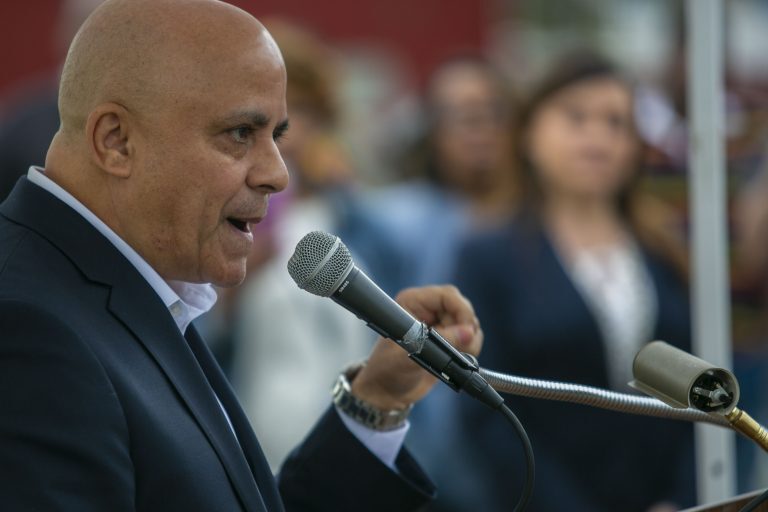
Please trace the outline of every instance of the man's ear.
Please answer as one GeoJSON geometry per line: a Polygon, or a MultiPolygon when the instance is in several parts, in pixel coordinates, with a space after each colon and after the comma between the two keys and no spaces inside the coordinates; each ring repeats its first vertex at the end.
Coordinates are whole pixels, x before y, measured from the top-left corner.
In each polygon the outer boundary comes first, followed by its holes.
{"type": "Polygon", "coordinates": [[[105,103],[97,106],[89,115],[86,122],[86,135],[91,151],[91,160],[100,168],[109,174],[116,177],[125,178],[129,177],[131,173],[133,156],[133,142],[130,138],[133,134],[130,128],[130,117],[128,111],[120,105],[115,103],[105,103]]]}

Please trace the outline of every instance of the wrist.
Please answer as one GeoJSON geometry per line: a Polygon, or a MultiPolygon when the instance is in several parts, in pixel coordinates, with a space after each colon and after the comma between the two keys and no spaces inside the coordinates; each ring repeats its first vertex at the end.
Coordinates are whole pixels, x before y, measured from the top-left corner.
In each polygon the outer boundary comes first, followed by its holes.
{"type": "Polygon", "coordinates": [[[388,410],[404,409],[412,407],[413,404],[394,397],[384,389],[362,376],[358,378],[356,374],[350,382],[352,394],[359,399],[366,402],[379,409],[388,410]]]}
{"type": "Polygon", "coordinates": [[[357,377],[364,365],[355,365],[342,372],[338,378],[332,390],[333,400],[336,407],[352,419],[373,430],[384,431],[397,429],[404,425],[412,408],[412,404],[403,404],[395,400],[387,398],[385,394],[377,393],[359,382],[357,377]]]}

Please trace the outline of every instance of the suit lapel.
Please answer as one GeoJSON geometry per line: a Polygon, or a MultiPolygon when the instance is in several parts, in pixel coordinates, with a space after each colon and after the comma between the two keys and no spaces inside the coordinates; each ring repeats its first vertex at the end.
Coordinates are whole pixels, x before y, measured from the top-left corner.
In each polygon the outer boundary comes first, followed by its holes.
{"type": "MultiPolygon", "coordinates": [[[[162,309],[139,301],[135,292],[127,287],[114,287],[109,302],[109,308],[148,350],[174,386],[218,455],[246,510],[253,511],[267,510],[258,490],[251,471],[237,442],[221,410],[211,387],[197,361],[161,301],[162,309]]],[[[155,295],[151,300],[159,302],[155,295]]]]}
{"type": "Polygon", "coordinates": [[[108,308],[149,352],[166,375],[217,453],[227,474],[245,509],[254,512],[267,510],[242,452],[229,427],[208,381],[165,306],[151,287],[123,255],[91,225],[71,208],[48,192],[22,178],[8,199],[0,207],[0,213],[16,223],[27,226],[59,248],[90,280],[111,286],[108,308]]]}
{"type": "Polygon", "coordinates": [[[202,368],[215,392],[228,414],[236,433],[239,443],[257,482],[263,483],[259,488],[263,499],[267,502],[268,510],[278,512],[283,511],[283,506],[272,472],[260,447],[248,420],[224,374],[208,348],[193,325],[189,325],[185,336],[191,349],[202,368]]]}

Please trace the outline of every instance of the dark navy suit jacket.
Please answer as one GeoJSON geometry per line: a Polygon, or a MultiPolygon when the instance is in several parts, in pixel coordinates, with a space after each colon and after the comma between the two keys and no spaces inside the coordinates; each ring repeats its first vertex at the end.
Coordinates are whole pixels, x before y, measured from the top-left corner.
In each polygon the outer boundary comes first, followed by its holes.
{"type": "MultiPolygon", "coordinates": [[[[563,268],[545,231],[535,224],[518,220],[504,229],[472,238],[461,253],[456,283],[474,305],[486,337],[480,360],[483,367],[523,376],[584,384],[608,389],[609,385],[602,336],[595,318],[563,268]]],[[[660,500],[676,501],[679,505],[694,505],[692,427],[680,422],[629,415],[578,405],[508,396],[507,401],[529,432],[536,458],[536,490],[530,511],[613,512],[643,511],[660,500]]],[[[484,464],[488,511],[510,510],[518,497],[522,481],[522,456],[512,430],[499,416],[467,402],[464,426],[467,439],[473,439],[472,448],[484,464]]],[[[653,336],[687,350],[690,346],[689,311],[686,285],[668,265],[646,252],[642,255],[657,294],[658,314],[653,336]]]]}
{"type": "Polygon", "coordinates": [[[404,449],[397,460],[399,475],[387,468],[346,429],[333,409],[329,409],[303,444],[291,455],[276,483],[254,435],[225,378],[192,326],[183,338],[162,301],[130,263],[98,231],[63,202],[22,178],[0,211],[0,508],[12,512],[52,511],[103,512],[143,511],[186,512],[236,511],[415,510],[427,503],[434,489],[404,449]],[[217,396],[230,417],[237,437],[233,435],[217,401],[217,396]]]}

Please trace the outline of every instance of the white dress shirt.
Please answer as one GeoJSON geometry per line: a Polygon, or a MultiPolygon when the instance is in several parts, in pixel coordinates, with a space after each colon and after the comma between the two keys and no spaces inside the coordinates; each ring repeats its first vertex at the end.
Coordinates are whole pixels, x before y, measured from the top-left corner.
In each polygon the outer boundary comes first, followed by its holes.
{"type": "MultiPolygon", "coordinates": [[[[116,248],[137,270],[158,295],[168,309],[181,333],[184,334],[187,328],[192,321],[212,308],[217,300],[216,292],[211,284],[192,283],[177,281],[166,281],[132,248],[98,217],[72,195],[46,176],[43,168],[31,166],[26,177],[31,182],[47,191],[72,208],[113,244],[116,248]]],[[[365,427],[337,409],[344,424],[353,434],[364,445],[388,467],[395,470],[395,460],[402,446],[409,427],[407,423],[402,427],[392,431],[380,432],[365,427]]],[[[226,411],[219,400],[221,409],[234,435],[234,429],[226,411]]]]}

